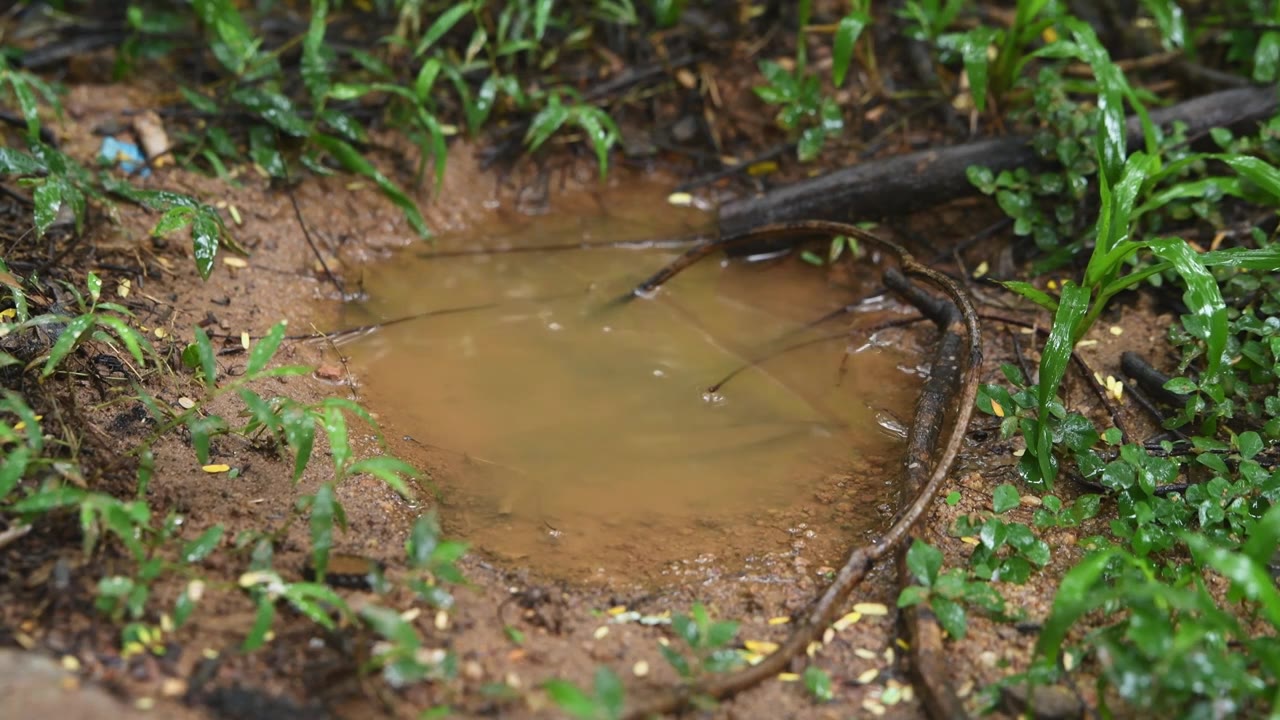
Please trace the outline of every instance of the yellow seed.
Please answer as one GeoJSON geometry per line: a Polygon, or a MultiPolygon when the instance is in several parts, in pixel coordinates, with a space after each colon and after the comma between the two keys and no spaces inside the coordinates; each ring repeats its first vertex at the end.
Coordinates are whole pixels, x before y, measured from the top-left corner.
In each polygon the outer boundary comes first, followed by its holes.
{"type": "Polygon", "coordinates": [[[238,208],[234,205],[229,205],[227,209],[233,220],[236,225],[242,225],[243,221],[238,208]]]}
{"type": "Polygon", "coordinates": [[[877,678],[880,672],[879,668],[871,668],[860,674],[857,678],[857,682],[861,684],[868,684],[877,678]]]}
{"type": "Polygon", "coordinates": [[[777,617],[769,618],[767,622],[770,626],[782,625],[790,622],[791,618],[788,616],[779,616],[777,617]]]}
{"type": "Polygon", "coordinates": [[[628,610],[625,605],[618,605],[608,609],[605,613],[611,616],[617,616],[624,613],[628,610]]]}
{"type": "Polygon", "coordinates": [[[164,327],[158,327],[154,329],[154,334],[158,339],[162,339],[168,336],[168,332],[164,327]]]}
{"type": "Polygon", "coordinates": [[[1116,326],[1112,326],[1108,329],[1110,333],[1115,336],[1119,336],[1123,334],[1123,328],[1116,326]]]}
{"type": "Polygon", "coordinates": [[[886,712],[886,708],[882,705],[874,700],[867,698],[862,703],[862,707],[876,717],[883,716],[886,712]]]}
{"type": "Polygon", "coordinates": [[[73,655],[66,655],[61,658],[61,666],[66,670],[70,672],[77,672],[81,669],[81,664],[77,657],[73,655]]]}
{"type": "Polygon", "coordinates": [[[976,267],[973,273],[973,278],[982,278],[989,270],[989,263],[984,260],[976,267]]]}
{"type": "Polygon", "coordinates": [[[645,677],[649,674],[650,668],[647,662],[648,661],[640,660],[633,665],[632,670],[634,676],[639,677],[645,677]]]}
{"type": "Polygon", "coordinates": [[[447,612],[443,610],[439,610],[434,617],[434,626],[437,630],[442,631],[448,629],[449,620],[449,616],[447,612]]]}
{"type": "Polygon", "coordinates": [[[250,345],[250,334],[246,331],[242,331],[240,337],[242,348],[249,351],[250,345]]]}
{"type": "Polygon", "coordinates": [[[225,256],[223,260],[225,265],[234,268],[246,268],[248,265],[247,261],[242,258],[234,256],[225,256]]]}
{"type": "Polygon", "coordinates": [[[686,192],[676,192],[668,196],[667,200],[669,204],[679,207],[690,207],[693,203],[693,196],[686,192]]]}
{"type": "Polygon", "coordinates": [[[860,658],[870,660],[875,659],[879,656],[874,652],[868,649],[862,648],[858,648],[853,651],[855,655],[860,658]]]}
{"type": "Polygon", "coordinates": [[[150,697],[140,697],[135,702],[135,707],[141,711],[148,711],[155,707],[155,699],[150,697]]]}
{"type": "Polygon", "coordinates": [[[842,631],[848,627],[858,622],[862,617],[862,612],[855,611],[846,614],[834,622],[833,625],[837,632],[842,631]]]}
{"type": "MultiPolygon", "coordinates": [[[[815,657],[817,652],[822,648],[823,643],[816,641],[812,641],[806,648],[806,655],[811,658],[815,657]]],[[[829,628],[827,632],[832,632],[829,628]]]]}
{"type": "Polygon", "coordinates": [[[596,640],[602,639],[608,635],[609,631],[608,626],[600,626],[594,631],[593,636],[596,640]]]}
{"type": "Polygon", "coordinates": [[[116,287],[117,296],[123,298],[127,298],[131,290],[131,281],[128,279],[120,279],[116,287]]]}
{"type": "Polygon", "coordinates": [[[788,672],[785,672],[778,674],[777,679],[782,682],[797,682],[800,678],[799,674],[788,672]]]}
{"type": "Polygon", "coordinates": [[[748,640],[744,642],[744,646],[749,652],[763,654],[769,654],[777,650],[778,646],[776,643],[768,641],[760,641],[748,640]]]}
{"type": "Polygon", "coordinates": [[[854,605],[854,610],[865,615],[882,616],[888,614],[888,608],[884,604],[878,603],[859,603],[854,605]]]}
{"type": "Polygon", "coordinates": [[[975,546],[981,543],[977,538],[970,536],[964,536],[959,539],[964,543],[975,546]]]}
{"type": "Polygon", "coordinates": [[[230,466],[226,464],[210,464],[202,466],[202,470],[207,473],[224,473],[230,471],[230,466]]]}

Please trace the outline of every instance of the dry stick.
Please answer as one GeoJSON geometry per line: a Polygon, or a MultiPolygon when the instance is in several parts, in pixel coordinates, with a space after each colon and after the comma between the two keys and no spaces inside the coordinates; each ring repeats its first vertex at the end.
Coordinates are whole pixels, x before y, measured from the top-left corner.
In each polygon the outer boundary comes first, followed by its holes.
{"type": "Polygon", "coordinates": [[[846,598],[875,563],[897,551],[936,496],[959,451],[973,410],[982,355],[982,343],[976,310],[965,290],[948,276],[919,263],[902,247],[848,224],[824,221],[808,221],[767,226],[691,250],[637,288],[635,294],[646,295],[700,258],[734,245],[765,241],[797,241],[816,235],[854,237],[882,248],[897,257],[904,273],[924,278],[947,295],[959,309],[961,318],[947,324],[935,358],[933,378],[926,385],[917,404],[917,417],[928,416],[936,420],[926,425],[914,423],[909,436],[905,486],[918,490],[916,497],[878,542],[853,549],[829,586],[800,620],[786,641],[758,664],[736,672],[670,690],[630,708],[624,717],[635,719],[685,708],[695,696],[723,698],[751,687],[779,673],[831,624],[846,598]],[[941,427],[942,408],[950,398],[954,402],[955,419],[944,446],[930,472],[929,463],[930,450],[921,441],[941,427]],[[959,364],[960,336],[967,338],[967,359],[962,369],[959,364]],[[946,374],[959,385],[946,388],[946,374]]]}

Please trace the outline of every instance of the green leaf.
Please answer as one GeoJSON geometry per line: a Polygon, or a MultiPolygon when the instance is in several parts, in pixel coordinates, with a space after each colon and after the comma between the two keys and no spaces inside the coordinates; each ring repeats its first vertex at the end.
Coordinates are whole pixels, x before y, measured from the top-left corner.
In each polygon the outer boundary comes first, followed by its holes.
{"type": "Polygon", "coordinates": [[[1222,547],[1215,546],[1203,535],[1183,533],[1182,537],[1194,554],[1201,557],[1204,563],[1230,580],[1234,589],[1243,593],[1246,598],[1259,604],[1273,627],[1280,627],[1280,591],[1265,564],[1254,559],[1246,554],[1234,552],[1222,547]]]}
{"type": "Polygon", "coordinates": [[[216,383],[217,367],[215,354],[209,337],[202,328],[197,325],[194,329],[195,342],[191,346],[195,348],[195,352],[206,388],[212,390],[216,383]]]}
{"type": "Polygon", "coordinates": [[[441,14],[422,37],[414,51],[415,58],[420,56],[451,29],[472,10],[471,2],[460,2],[441,14]]]}
{"type": "Polygon", "coordinates": [[[42,237],[57,219],[63,200],[64,181],[51,177],[33,191],[34,216],[37,237],[42,237]]]}
{"type": "Polygon", "coordinates": [[[957,640],[963,639],[967,630],[967,620],[965,608],[955,601],[939,596],[933,596],[930,601],[931,608],[943,629],[953,638],[957,640]]]}
{"type": "Polygon", "coordinates": [[[378,185],[381,191],[396,205],[401,208],[413,229],[423,238],[430,237],[430,232],[416,205],[406,194],[379,171],[351,145],[336,137],[320,134],[316,134],[311,137],[311,141],[335,158],[345,169],[368,178],[378,185]]]}
{"type": "Polygon", "coordinates": [[[1075,334],[1078,323],[1085,315],[1090,297],[1090,289],[1069,282],[1063,284],[1058,309],[1041,357],[1039,383],[1037,398],[1042,417],[1046,416],[1049,405],[1056,397],[1058,388],[1065,374],[1076,339],[1075,334]]]}
{"type": "Polygon", "coordinates": [[[310,526],[312,546],[312,561],[317,580],[323,580],[327,570],[329,557],[333,542],[333,528],[338,505],[333,486],[328,482],[318,488],[313,498],[310,510],[310,526]]]}
{"type": "Polygon", "coordinates": [[[100,326],[110,329],[120,339],[139,366],[145,365],[145,359],[143,353],[143,348],[151,349],[149,343],[138,332],[116,316],[102,313],[97,313],[97,322],[100,326]]]}
{"type": "Polygon", "coordinates": [[[529,146],[530,151],[536,151],[547,139],[564,125],[569,118],[569,111],[561,102],[558,95],[551,95],[547,105],[534,117],[526,134],[525,141],[529,146]]]}
{"type": "Polygon", "coordinates": [[[209,528],[196,539],[185,546],[182,555],[183,561],[190,564],[199,562],[206,558],[217,546],[223,536],[224,528],[219,524],[209,528]]]}
{"type": "Polygon", "coordinates": [[[557,708],[580,720],[596,720],[600,717],[599,708],[596,701],[575,685],[566,681],[558,679],[552,679],[543,684],[543,688],[557,708]]]}
{"type": "Polygon", "coordinates": [[[250,351],[248,362],[245,371],[245,375],[251,376],[263,370],[271,360],[282,341],[287,327],[287,320],[281,320],[272,327],[264,337],[255,344],[250,351]]]}
{"type": "Polygon", "coordinates": [[[242,87],[231,93],[231,99],[284,133],[296,137],[307,137],[311,131],[309,123],[299,115],[292,101],[285,95],[259,87],[242,87]]]}
{"type": "Polygon", "coordinates": [[[242,651],[250,652],[259,648],[265,643],[267,635],[274,620],[275,614],[274,599],[264,592],[257,600],[257,609],[254,622],[242,646],[242,651]]]}
{"type": "Polygon", "coordinates": [[[1011,484],[1002,484],[996,488],[993,494],[993,511],[997,514],[1002,514],[1016,507],[1020,504],[1020,495],[1017,489],[1011,484]]]}
{"type": "Polygon", "coordinates": [[[42,372],[42,377],[48,377],[65,358],[76,346],[89,330],[96,324],[98,316],[92,313],[86,313],[75,318],[68,322],[51,349],[46,363],[42,372]]]}
{"type": "Polygon", "coordinates": [[[831,678],[826,671],[816,666],[812,665],[805,669],[803,676],[803,681],[806,688],[814,698],[820,702],[830,702],[834,697],[831,678]]]}
{"type": "Polygon", "coordinates": [[[1264,33],[1259,40],[1255,50],[1253,76],[1254,81],[1260,83],[1267,83],[1274,82],[1280,74],[1280,31],[1272,30],[1264,33]]]}
{"type": "Polygon", "coordinates": [[[197,91],[184,86],[179,86],[179,91],[187,102],[198,112],[207,115],[216,115],[219,111],[217,103],[213,100],[197,91]]]}
{"type": "Polygon", "coordinates": [[[820,153],[825,142],[825,133],[821,127],[809,127],[802,132],[797,143],[797,157],[802,162],[809,162],[816,158],[820,153]]]}
{"type": "Polygon", "coordinates": [[[290,405],[284,409],[281,415],[281,422],[286,441],[295,454],[294,474],[292,480],[296,483],[301,477],[309,462],[314,441],[315,425],[315,418],[304,409],[295,405],[290,405]]]}
{"type": "Polygon", "coordinates": [[[1000,285],[1031,301],[1050,312],[1056,312],[1058,305],[1058,301],[1047,293],[1026,282],[1020,281],[998,281],[1000,285]]]}
{"type": "Polygon", "coordinates": [[[207,280],[212,271],[214,260],[218,251],[221,234],[221,224],[213,215],[213,211],[202,208],[194,214],[192,227],[193,255],[198,272],[203,279],[207,280]]]}
{"type": "Polygon", "coordinates": [[[301,63],[301,75],[304,83],[313,99],[319,102],[327,90],[329,79],[329,70],[324,54],[324,41],[328,8],[328,0],[312,0],[312,12],[307,34],[304,39],[301,63]]]}
{"type": "Polygon", "coordinates": [[[88,496],[85,491],[72,487],[55,487],[42,490],[19,501],[10,508],[11,512],[19,514],[35,513],[37,514],[44,513],[56,508],[80,504],[88,496]]]}
{"type": "Polygon", "coordinates": [[[872,19],[866,12],[854,12],[841,19],[836,29],[833,48],[833,81],[835,86],[839,87],[843,85],[857,40],[872,19]]]}
{"type": "Polygon", "coordinates": [[[931,587],[936,580],[942,564],[943,556],[941,551],[917,538],[913,542],[907,553],[906,564],[913,577],[924,587],[931,587]]]}
{"type": "Polygon", "coordinates": [[[161,237],[185,227],[190,224],[195,214],[195,210],[189,207],[181,206],[175,206],[167,209],[151,231],[151,236],[161,237]]]}
{"type": "Polygon", "coordinates": [[[0,175],[36,176],[45,174],[49,171],[44,164],[31,155],[9,147],[0,147],[0,175]]]}
{"type": "Polygon", "coordinates": [[[341,480],[345,477],[348,462],[351,454],[345,417],[341,409],[330,405],[323,410],[323,427],[329,441],[330,451],[335,467],[335,479],[341,480]]]}
{"type": "Polygon", "coordinates": [[[382,481],[406,499],[413,499],[415,494],[403,478],[419,478],[419,472],[412,466],[399,459],[384,455],[361,460],[351,465],[347,470],[347,475],[370,474],[382,481]]]}
{"type": "MultiPolygon", "coordinates": [[[[543,40],[548,22],[554,2],[551,0],[535,0],[534,31],[535,39],[540,42],[543,40]]],[[[659,14],[659,21],[661,24],[665,16],[659,14]]]]}
{"type": "Polygon", "coordinates": [[[1043,627],[1036,646],[1037,655],[1056,662],[1068,630],[1080,617],[1107,599],[1102,593],[1095,592],[1095,588],[1109,563],[1118,553],[1113,550],[1104,550],[1088,556],[1067,572],[1059,585],[1050,615],[1043,627]]]}
{"type": "MultiPolygon", "coordinates": [[[[1280,170],[1260,158],[1242,155],[1219,155],[1215,157],[1229,166],[1238,173],[1267,193],[1275,204],[1280,204],[1280,170]]],[[[1280,32],[1272,33],[1280,39],[1280,32]]]]}
{"type": "Polygon", "coordinates": [[[25,445],[19,445],[5,453],[0,463],[0,503],[5,502],[10,494],[24,476],[32,454],[30,448],[25,445]]]}
{"type": "Polygon", "coordinates": [[[39,139],[41,123],[39,118],[38,103],[25,74],[21,74],[8,69],[5,73],[8,77],[27,127],[27,137],[30,142],[37,142],[39,139]]]}
{"type": "Polygon", "coordinates": [[[989,63],[988,48],[1000,38],[1000,31],[986,26],[979,26],[958,36],[958,45],[976,109],[980,112],[985,112],[988,89],[989,63]]]}
{"type": "Polygon", "coordinates": [[[1206,341],[1206,372],[1202,382],[1213,382],[1218,379],[1229,359],[1227,355],[1227,344],[1229,329],[1226,305],[1214,276],[1200,263],[1198,255],[1186,241],[1176,238],[1152,240],[1150,246],[1153,253],[1173,266],[1186,286],[1182,299],[1191,313],[1204,319],[1208,327],[1206,341]]]}
{"type": "Polygon", "coordinates": [[[621,718],[625,696],[623,686],[618,676],[605,666],[599,666],[595,672],[593,682],[597,701],[609,718],[621,718]]]}

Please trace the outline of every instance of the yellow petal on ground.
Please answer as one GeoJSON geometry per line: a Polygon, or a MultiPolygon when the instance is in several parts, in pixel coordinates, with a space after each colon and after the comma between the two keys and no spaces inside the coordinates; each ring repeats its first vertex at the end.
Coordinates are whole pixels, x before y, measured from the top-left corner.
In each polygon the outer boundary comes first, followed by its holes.
{"type": "Polygon", "coordinates": [[[232,204],[227,207],[228,211],[236,225],[242,225],[243,221],[241,216],[236,206],[232,204]]]}
{"type": "Polygon", "coordinates": [[[679,207],[690,207],[693,203],[693,197],[690,193],[684,192],[678,192],[668,195],[667,202],[671,205],[679,207]]]}
{"type": "Polygon", "coordinates": [[[635,663],[632,667],[632,672],[635,677],[646,677],[649,673],[650,667],[647,661],[641,660],[635,663]]]}
{"type": "Polygon", "coordinates": [[[856,679],[859,684],[867,684],[872,682],[879,676],[880,670],[877,668],[871,668],[860,674],[856,679]]]}
{"type": "MultiPolygon", "coordinates": [[[[806,648],[806,655],[811,658],[815,657],[817,652],[823,647],[823,643],[816,641],[812,641],[806,648]]],[[[831,632],[830,627],[827,632],[831,632]]]]}
{"type": "Polygon", "coordinates": [[[870,660],[875,659],[879,656],[875,652],[865,648],[857,648],[853,651],[855,655],[860,658],[870,660]]]}
{"type": "Polygon", "coordinates": [[[225,265],[234,268],[246,268],[248,264],[246,260],[242,258],[234,256],[224,256],[223,261],[225,265]]]}
{"type": "Polygon", "coordinates": [[[992,398],[991,403],[993,413],[996,417],[1003,418],[1005,417],[1005,412],[1001,404],[992,398]]]}
{"type": "Polygon", "coordinates": [[[16,310],[13,308],[8,308],[0,311],[0,321],[7,321],[12,319],[16,317],[16,310]]]}
{"type": "Polygon", "coordinates": [[[209,464],[203,466],[202,470],[207,473],[224,473],[230,471],[230,466],[226,464],[209,464]]]}
{"type": "Polygon", "coordinates": [[[602,639],[608,635],[609,631],[608,626],[599,626],[593,633],[594,639],[598,640],[602,639]]]}
{"type": "Polygon", "coordinates": [[[767,624],[771,626],[781,625],[789,623],[792,619],[788,616],[779,616],[777,617],[773,617],[768,619],[767,624]]]}
{"type": "Polygon", "coordinates": [[[154,334],[158,339],[162,339],[168,336],[168,332],[164,327],[158,327],[154,329],[154,334]]]}
{"type": "Polygon", "coordinates": [[[749,652],[761,654],[769,654],[777,650],[778,646],[777,643],[766,641],[760,641],[748,640],[744,642],[744,646],[749,652]]]}
{"type": "Polygon", "coordinates": [[[615,617],[624,613],[628,610],[625,605],[617,605],[606,610],[606,614],[610,615],[615,617]]]}
{"type": "Polygon", "coordinates": [[[976,546],[981,543],[976,537],[970,536],[964,536],[960,538],[963,543],[976,546]]]}
{"type": "Polygon", "coordinates": [[[862,618],[862,612],[855,611],[846,614],[834,622],[832,626],[835,630],[839,632],[856,623],[862,618]]]}
{"type": "Polygon", "coordinates": [[[889,611],[886,605],[879,603],[859,603],[854,605],[854,611],[867,615],[880,616],[887,615],[889,611]]]}
{"type": "Polygon", "coordinates": [[[973,272],[972,277],[976,278],[980,278],[986,275],[989,270],[989,262],[985,261],[980,262],[973,272]]]}
{"type": "Polygon", "coordinates": [[[242,348],[249,351],[250,345],[250,334],[246,331],[242,331],[240,337],[242,348]]]}
{"type": "Polygon", "coordinates": [[[798,674],[789,672],[785,672],[777,674],[777,679],[781,682],[796,682],[801,678],[798,674]]]}
{"type": "Polygon", "coordinates": [[[116,292],[118,297],[127,298],[131,290],[131,280],[127,279],[121,279],[117,284],[116,292]]]}
{"type": "Polygon", "coordinates": [[[1112,326],[1108,329],[1110,333],[1115,336],[1119,336],[1123,334],[1123,329],[1119,326],[1112,326]]]}

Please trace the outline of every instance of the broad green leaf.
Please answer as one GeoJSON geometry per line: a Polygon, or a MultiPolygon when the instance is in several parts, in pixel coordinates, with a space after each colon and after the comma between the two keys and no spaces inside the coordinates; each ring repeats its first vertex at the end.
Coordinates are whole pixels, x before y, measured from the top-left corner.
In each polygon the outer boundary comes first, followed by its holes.
{"type": "Polygon", "coordinates": [[[547,105],[534,117],[526,134],[525,141],[529,146],[530,151],[535,151],[569,120],[569,111],[561,102],[558,95],[551,95],[547,105]]]}
{"type": "Polygon", "coordinates": [[[828,702],[834,698],[834,693],[832,687],[832,682],[830,674],[815,665],[810,665],[805,671],[802,678],[806,688],[819,702],[828,702]]]}
{"type": "Polygon", "coordinates": [[[195,214],[195,208],[183,206],[174,206],[167,209],[151,231],[152,236],[161,237],[185,227],[190,224],[195,214]]]}
{"type": "Polygon", "coordinates": [[[31,457],[31,449],[25,445],[19,445],[5,453],[0,462],[0,503],[4,503],[10,494],[24,476],[31,457]]]}
{"type": "Polygon", "coordinates": [[[48,171],[44,164],[31,155],[9,147],[0,147],[0,175],[34,176],[44,174],[48,171]]]}
{"type": "Polygon", "coordinates": [[[917,538],[913,542],[907,553],[906,562],[907,567],[916,581],[926,588],[931,587],[937,578],[942,565],[943,557],[941,551],[917,538]]]}
{"type": "Polygon", "coordinates": [[[286,320],[281,320],[272,327],[263,338],[254,344],[250,352],[245,374],[251,376],[263,370],[272,359],[284,338],[285,332],[288,324],[286,320]]]}
{"type": "Polygon", "coordinates": [[[290,405],[281,412],[281,422],[286,442],[293,451],[295,455],[293,482],[297,482],[301,477],[309,462],[314,442],[315,424],[314,416],[298,405],[290,405]]]}
{"type": "Polygon", "coordinates": [[[1005,483],[996,488],[993,494],[993,511],[997,514],[1002,514],[1007,511],[1019,506],[1021,498],[1017,489],[1013,485],[1005,483]]]}
{"type": "Polygon", "coordinates": [[[404,648],[415,648],[421,646],[421,640],[415,628],[393,609],[371,604],[359,609],[359,615],[370,628],[383,637],[404,648]]]}
{"type": "Polygon", "coordinates": [[[1274,29],[1264,33],[1259,40],[1255,50],[1253,76],[1254,81],[1260,83],[1272,83],[1280,76],[1280,32],[1274,29]]]}
{"type": "Polygon", "coordinates": [[[335,611],[349,616],[350,610],[346,602],[328,586],[318,583],[299,582],[289,584],[285,589],[283,595],[294,607],[318,625],[331,630],[336,626],[330,612],[335,611]]]}
{"type": "Polygon", "coordinates": [[[930,600],[930,605],[941,626],[952,638],[959,640],[964,638],[967,630],[967,619],[966,612],[963,606],[956,602],[947,598],[934,595],[930,600]]]}
{"type": "Polygon", "coordinates": [[[8,77],[23,117],[26,123],[28,141],[37,142],[39,138],[41,124],[39,119],[38,102],[25,75],[7,69],[5,73],[8,77]]]}
{"type": "Polygon", "coordinates": [[[264,593],[258,598],[255,619],[242,646],[242,652],[250,652],[259,648],[266,642],[266,638],[275,617],[275,607],[274,600],[268,593],[264,593]]]}
{"type": "Polygon", "coordinates": [[[307,137],[311,130],[308,122],[299,114],[292,101],[285,95],[259,87],[242,87],[231,93],[231,99],[286,134],[296,137],[307,137]]]}
{"type": "Polygon", "coordinates": [[[197,538],[185,546],[182,555],[183,561],[190,564],[200,562],[211,554],[221,540],[224,532],[223,526],[219,524],[209,528],[197,538]]]}
{"type": "Polygon", "coordinates": [[[597,703],[583,691],[571,683],[557,678],[546,682],[542,686],[554,705],[562,711],[580,720],[597,720],[601,717],[597,703]]]}
{"type": "Polygon", "coordinates": [[[605,666],[601,666],[596,669],[593,681],[596,698],[610,718],[620,718],[624,700],[624,688],[618,676],[605,666]]]}
{"type": "Polygon", "coordinates": [[[988,90],[989,64],[988,48],[1000,38],[1000,31],[986,26],[979,26],[958,36],[958,44],[975,107],[980,113],[985,111],[988,90]]]}
{"type": "Polygon", "coordinates": [[[42,377],[48,377],[62,361],[76,346],[88,331],[96,324],[98,316],[92,313],[86,313],[71,320],[62,331],[50,351],[48,359],[42,372],[42,377]]]}
{"type": "MultiPolygon", "coordinates": [[[[1280,170],[1261,159],[1256,157],[1240,155],[1220,155],[1216,157],[1267,193],[1275,204],[1280,205],[1280,170]]],[[[1275,34],[1280,39],[1280,31],[1275,34]]]]}
{"type": "Polygon", "coordinates": [[[1068,282],[1063,285],[1057,310],[1041,357],[1038,393],[1038,407],[1043,415],[1047,412],[1050,402],[1054,400],[1070,359],[1072,350],[1077,339],[1075,335],[1078,324],[1087,311],[1090,297],[1090,289],[1068,282]]]}
{"type": "MultiPolygon", "coordinates": [[[[534,31],[535,39],[540,42],[543,40],[548,22],[554,2],[554,0],[535,0],[534,31]]],[[[659,13],[659,21],[661,24],[665,16],[659,13]]]]}
{"type": "Polygon", "coordinates": [[[218,251],[221,234],[221,226],[218,220],[213,216],[214,210],[202,208],[194,214],[192,226],[193,256],[198,272],[203,279],[207,280],[212,271],[214,260],[218,251]]]}
{"type": "Polygon", "coordinates": [[[836,30],[833,47],[833,81],[835,86],[839,87],[843,85],[851,61],[854,48],[858,39],[871,20],[870,16],[864,12],[854,12],[841,19],[836,30]]]}
{"type": "Polygon", "coordinates": [[[36,188],[33,193],[34,215],[37,237],[42,237],[56,220],[63,203],[63,190],[65,183],[61,179],[50,178],[36,188]]]}

